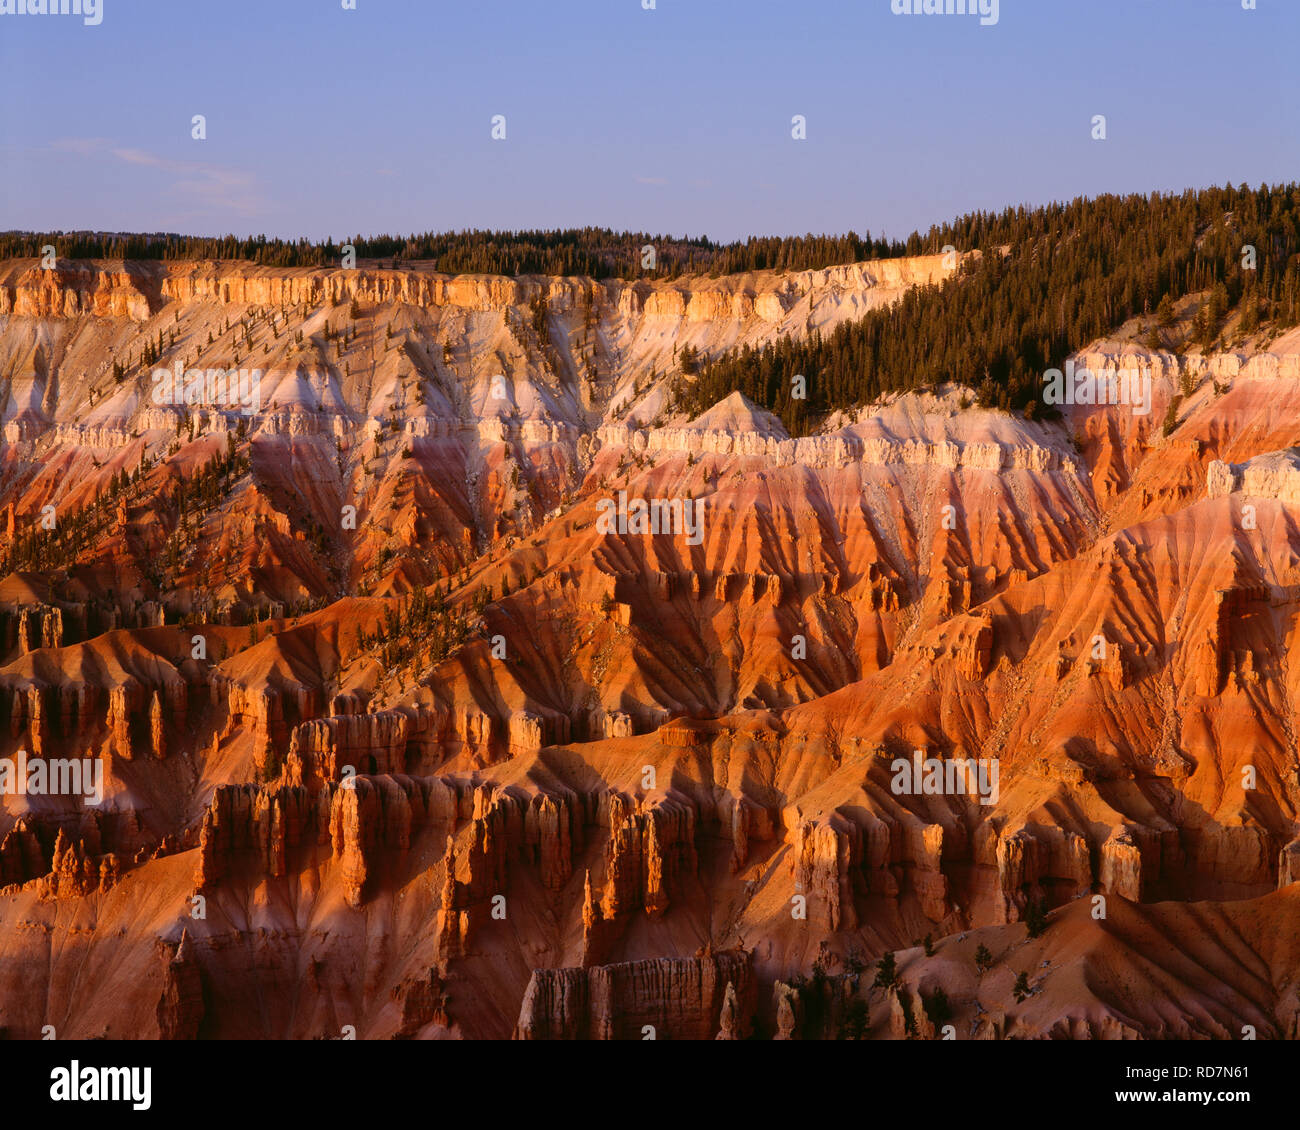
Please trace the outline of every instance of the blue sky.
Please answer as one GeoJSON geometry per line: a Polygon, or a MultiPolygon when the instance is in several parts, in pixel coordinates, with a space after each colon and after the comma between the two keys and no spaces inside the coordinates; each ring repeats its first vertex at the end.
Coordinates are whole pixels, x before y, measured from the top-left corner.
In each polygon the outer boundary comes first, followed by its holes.
{"type": "Polygon", "coordinates": [[[1300,0],[1262,0],[1249,12],[1236,0],[1001,0],[997,25],[983,28],[975,16],[894,16],[888,0],[658,0],[650,12],[637,0],[360,0],[347,11],[336,0],[103,0],[102,24],[89,28],[76,16],[0,15],[0,228],[148,230],[314,237],[450,229],[603,226],[719,238],[856,229],[898,237],[967,211],[1095,194],[1300,179],[1300,0]],[[1092,115],[1107,115],[1107,141],[1091,140],[1092,115]],[[194,114],[207,116],[207,140],[190,138],[194,114]],[[790,138],[794,114],[807,117],[807,140],[790,138]],[[495,114],[506,115],[506,141],[490,138],[495,114]]]}

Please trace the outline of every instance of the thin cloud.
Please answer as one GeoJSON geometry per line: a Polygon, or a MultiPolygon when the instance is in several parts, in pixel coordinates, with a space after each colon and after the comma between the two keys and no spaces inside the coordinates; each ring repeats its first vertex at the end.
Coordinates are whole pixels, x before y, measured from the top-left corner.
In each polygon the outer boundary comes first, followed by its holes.
{"type": "Polygon", "coordinates": [[[110,140],[105,138],[65,138],[52,141],[46,147],[52,151],[87,155],[101,151],[112,144],[110,140]]]}
{"type": "Polygon", "coordinates": [[[125,163],[158,169],[181,178],[172,183],[171,191],[189,195],[213,206],[225,204],[244,215],[253,214],[258,210],[252,193],[255,183],[254,175],[245,171],[198,162],[176,161],[134,148],[118,148],[113,150],[114,156],[125,163]]]}
{"type": "Polygon", "coordinates": [[[256,176],[248,171],[202,162],[173,160],[136,147],[115,145],[109,138],[64,138],[49,143],[48,149],[87,157],[105,153],[123,164],[155,170],[174,178],[162,192],[181,197],[198,210],[195,214],[229,211],[242,216],[256,216],[265,210],[256,188],[256,176]]]}

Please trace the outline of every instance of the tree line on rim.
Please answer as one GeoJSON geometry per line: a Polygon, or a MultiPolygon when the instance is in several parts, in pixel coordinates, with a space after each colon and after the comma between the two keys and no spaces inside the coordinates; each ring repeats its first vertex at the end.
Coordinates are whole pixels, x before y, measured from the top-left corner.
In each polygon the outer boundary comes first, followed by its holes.
{"type": "MultiPolygon", "coordinates": [[[[447,274],[551,275],[630,279],[677,278],[685,274],[720,275],[766,269],[803,270],[922,252],[921,236],[914,235],[904,243],[850,233],[838,236],[758,237],[722,244],[703,237],[678,237],[587,228],[578,230],[468,231],[401,236],[353,237],[349,242],[358,260],[395,268],[412,263],[447,274]],[[653,266],[643,266],[646,246],[654,247],[653,266]]],[[[344,243],[250,237],[201,238],[168,233],[8,233],[0,234],[0,258],[39,257],[50,244],[62,258],[158,261],[219,259],[244,260],[275,267],[340,267],[344,243]]]]}
{"type": "Polygon", "coordinates": [[[911,289],[896,303],[824,333],[782,338],[759,349],[747,346],[707,359],[684,351],[674,382],[674,409],[697,415],[736,389],[778,416],[792,435],[808,434],[828,412],[868,403],[884,393],[931,388],[953,380],[976,388],[979,404],[1041,417],[1056,414],[1041,402],[1043,374],[1071,354],[1134,318],[1150,318],[1141,342],[1151,348],[1224,347],[1223,331],[1235,312],[1237,334],[1252,333],[1264,324],[1279,332],[1300,323],[1300,185],[1218,188],[1167,195],[1103,196],[1047,206],[968,215],[926,238],[927,249],[950,244],[962,251],[980,250],[942,283],[911,289]],[[1173,303],[1189,294],[1201,296],[1194,316],[1184,332],[1174,327],[1173,303]]]}

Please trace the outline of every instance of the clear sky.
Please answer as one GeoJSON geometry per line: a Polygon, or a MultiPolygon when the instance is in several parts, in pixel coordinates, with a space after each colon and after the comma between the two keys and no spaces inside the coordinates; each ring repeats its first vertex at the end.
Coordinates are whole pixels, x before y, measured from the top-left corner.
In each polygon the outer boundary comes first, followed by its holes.
{"type": "Polygon", "coordinates": [[[451,229],[598,226],[718,238],[858,230],[898,237],[967,211],[1095,194],[1300,179],[1300,0],[1257,0],[1257,10],[1242,10],[1242,0],[1001,0],[995,26],[970,16],[894,15],[890,0],[653,0],[507,0],[356,0],[356,11],[335,0],[102,0],[102,23],[90,27],[75,15],[0,15],[0,229],[154,230],[320,237],[451,229]],[[1107,140],[1091,139],[1094,114],[1107,116],[1107,140]],[[491,118],[506,115],[506,140],[493,141],[491,118]],[[806,141],[790,137],[795,114],[806,116],[806,141]],[[190,137],[195,114],[206,115],[206,140],[190,137]]]}

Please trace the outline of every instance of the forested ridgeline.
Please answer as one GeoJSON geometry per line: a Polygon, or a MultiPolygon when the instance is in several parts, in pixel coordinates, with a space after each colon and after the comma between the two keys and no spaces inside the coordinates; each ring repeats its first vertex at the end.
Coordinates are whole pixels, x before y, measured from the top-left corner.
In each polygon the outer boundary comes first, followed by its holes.
{"type": "MultiPolygon", "coordinates": [[[[697,415],[736,389],[778,414],[792,434],[805,434],[830,411],[870,402],[885,392],[933,387],[950,380],[973,386],[982,405],[1041,413],[1041,376],[1071,353],[1138,316],[1150,319],[1143,343],[1158,348],[1220,347],[1225,326],[1250,334],[1265,322],[1279,331],[1300,323],[1300,185],[1089,198],[970,214],[899,242],[862,236],[755,237],[732,243],[586,228],[566,231],[466,232],[351,239],[358,260],[393,268],[414,263],[446,273],[548,274],[630,279],[725,274],[764,269],[805,270],[881,258],[980,250],[942,284],[910,290],[900,301],[833,330],[705,359],[684,349],[674,384],[674,407],[697,415]],[[1176,319],[1173,303],[1189,295],[1199,295],[1194,319],[1176,319]],[[806,377],[806,399],[794,399],[796,374],[806,377]],[[645,246],[655,248],[654,269],[643,267],[645,246]]],[[[61,257],[78,259],[243,260],[279,267],[342,265],[343,247],[335,243],[234,237],[214,239],[169,234],[0,233],[0,258],[39,256],[50,243],[61,257]]]]}
{"type": "MultiPolygon", "coordinates": [[[[448,274],[542,275],[632,279],[678,277],[685,274],[720,275],[766,269],[803,270],[922,252],[922,238],[915,234],[906,242],[891,242],[852,232],[842,236],[756,237],[723,245],[704,238],[682,238],[588,228],[579,230],[499,232],[469,231],[411,236],[354,237],[349,241],[359,261],[377,261],[382,269],[414,264],[448,274]],[[645,247],[654,248],[653,266],[646,267],[645,247]]],[[[37,257],[51,244],[57,256],[70,259],[185,260],[243,260],[274,267],[340,267],[344,244],[249,237],[202,238],[163,233],[9,233],[0,234],[0,258],[37,257]]]]}
{"type": "Polygon", "coordinates": [[[1045,414],[1040,398],[1044,370],[1062,365],[1066,356],[1140,315],[1151,318],[1141,341],[1154,348],[1216,348],[1231,316],[1235,332],[1252,333],[1266,322],[1279,331],[1300,323],[1300,185],[1271,188],[1217,188],[1177,195],[1109,196],[1034,209],[1015,208],[996,214],[975,213],[929,235],[925,246],[984,251],[942,284],[911,290],[899,301],[824,335],[782,339],[760,349],[747,347],[707,360],[685,351],[674,385],[675,408],[696,415],[737,389],[778,415],[792,434],[806,434],[828,411],[867,403],[885,392],[929,388],[951,380],[976,388],[981,405],[1045,414]],[[1192,320],[1176,320],[1173,303],[1186,295],[1202,295],[1192,320]],[[806,378],[806,399],[794,399],[796,374],[806,378]]]}

